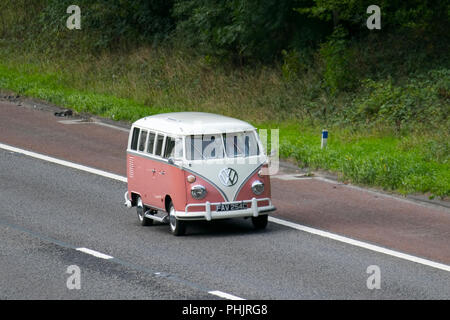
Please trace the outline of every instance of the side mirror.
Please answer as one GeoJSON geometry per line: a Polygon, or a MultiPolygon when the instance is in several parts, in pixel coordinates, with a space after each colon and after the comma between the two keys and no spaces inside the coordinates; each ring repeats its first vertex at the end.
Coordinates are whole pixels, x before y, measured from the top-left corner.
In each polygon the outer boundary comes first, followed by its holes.
{"type": "Polygon", "coordinates": [[[173,157],[169,157],[168,159],[168,163],[172,165],[176,164],[175,163],[174,158],[173,157]]]}

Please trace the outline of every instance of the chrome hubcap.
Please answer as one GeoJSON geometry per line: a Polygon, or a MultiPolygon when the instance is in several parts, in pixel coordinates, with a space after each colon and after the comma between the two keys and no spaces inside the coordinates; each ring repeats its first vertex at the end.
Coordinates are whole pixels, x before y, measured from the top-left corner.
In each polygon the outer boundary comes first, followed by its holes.
{"type": "Polygon", "coordinates": [[[144,211],[142,201],[140,197],[138,200],[137,206],[138,212],[138,216],[141,221],[143,220],[144,215],[144,211]]]}
{"type": "Polygon", "coordinates": [[[175,211],[173,207],[171,207],[170,210],[169,214],[170,226],[172,230],[175,230],[176,226],[176,219],[174,215],[174,211],[175,211]]]}

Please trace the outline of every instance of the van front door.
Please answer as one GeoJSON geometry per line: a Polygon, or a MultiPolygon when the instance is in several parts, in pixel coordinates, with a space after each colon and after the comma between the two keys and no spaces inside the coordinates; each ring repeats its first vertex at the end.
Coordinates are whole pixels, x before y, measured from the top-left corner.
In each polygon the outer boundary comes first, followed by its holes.
{"type": "Polygon", "coordinates": [[[148,159],[145,174],[147,196],[145,200],[145,203],[150,206],[163,209],[161,205],[161,197],[158,179],[159,173],[161,169],[161,163],[160,156],[164,139],[164,135],[150,131],[148,136],[146,152],[150,156],[148,159]]]}

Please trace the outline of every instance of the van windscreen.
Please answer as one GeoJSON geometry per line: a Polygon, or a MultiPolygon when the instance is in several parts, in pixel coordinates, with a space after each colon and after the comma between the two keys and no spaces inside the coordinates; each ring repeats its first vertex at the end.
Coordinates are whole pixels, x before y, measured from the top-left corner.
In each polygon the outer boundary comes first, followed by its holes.
{"type": "Polygon", "coordinates": [[[231,158],[238,157],[246,157],[259,155],[259,145],[254,132],[239,132],[237,133],[229,133],[223,134],[225,149],[227,156],[231,158]]]}
{"type": "Polygon", "coordinates": [[[228,133],[213,135],[193,135],[187,136],[185,140],[186,152],[186,160],[196,160],[219,159],[224,158],[226,153],[227,158],[243,157],[247,157],[259,155],[260,153],[258,142],[255,133],[251,131],[251,132],[228,133]]]}
{"type": "Polygon", "coordinates": [[[224,158],[223,143],[220,135],[191,135],[186,137],[185,141],[186,149],[186,159],[189,160],[216,159],[224,158]]]}

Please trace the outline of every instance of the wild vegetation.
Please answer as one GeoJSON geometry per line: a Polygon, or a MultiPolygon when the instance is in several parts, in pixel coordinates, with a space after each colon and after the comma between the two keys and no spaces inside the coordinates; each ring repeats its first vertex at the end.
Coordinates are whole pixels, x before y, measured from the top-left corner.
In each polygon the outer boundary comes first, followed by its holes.
{"type": "Polygon", "coordinates": [[[338,173],[341,179],[404,193],[418,192],[445,197],[450,196],[450,178],[449,115],[450,107],[449,4],[443,1],[377,1],[381,11],[381,30],[370,30],[366,27],[368,0],[287,0],[283,1],[269,0],[204,0],[146,1],[142,0],[76,1],[81,9],[81,31],[66,28],[67,8],[74,1],[58,0],[5,0],[0,3],[0,87],[74,109],[120,120],[132,121],[146,115],[163,112],[189,110],[219,113],[245,119],[262,128],[280,128],[281,156],[294,160],[304,167],[329,170],[338,173]],[[320,150],[320,132],[324,127],[330,131],[328,149],[320,150]]]}

